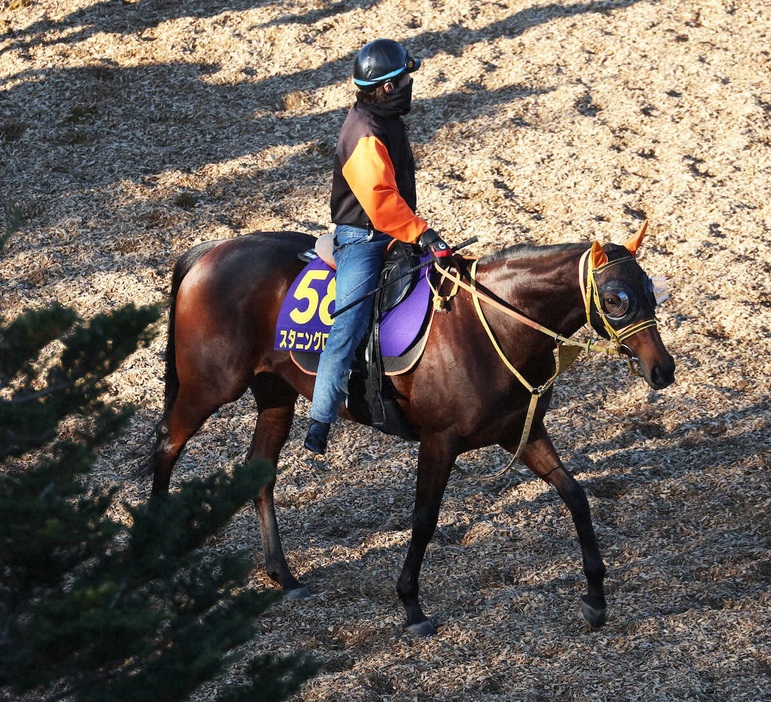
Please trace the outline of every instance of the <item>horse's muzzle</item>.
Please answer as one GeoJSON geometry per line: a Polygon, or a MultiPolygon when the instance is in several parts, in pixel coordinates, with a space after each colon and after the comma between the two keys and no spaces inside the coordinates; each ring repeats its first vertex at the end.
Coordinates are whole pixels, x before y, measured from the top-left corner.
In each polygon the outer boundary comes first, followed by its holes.
{"type": "Polygon", "coordinates": [[[647,376],[644,372],[643,375],[648,383],[652,388],[657,390],[665,388],[672,384],[675,379],[675,363],[670,355],[667,364],[654,364],[647,376]]]}
{"type": "Polygon", "coordinates": [[[658,390],[666,388],[675,381],[675,361],[659,340],[658,347],[655,353],[650,357],[639,355],[627,344],[622,344],[618,349],[628,357],[630,370],[633,374],[641,376],[651,388],[658,390]]]}

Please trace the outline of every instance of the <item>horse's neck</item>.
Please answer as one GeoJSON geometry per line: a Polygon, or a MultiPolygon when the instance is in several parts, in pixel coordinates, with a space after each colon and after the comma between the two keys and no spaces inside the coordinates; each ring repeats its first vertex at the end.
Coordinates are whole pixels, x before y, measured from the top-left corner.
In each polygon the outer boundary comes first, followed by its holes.
{"type": "Polygon", "coordinates": [[[563,336],[571,336],[586,322],[585,309],[579,276],[579,262],[586,247],[572,245],[563,247],[533,247],[529,249],[515,251],[511,257],[494,260],[487,264],[480,263],[477,276],[480,283],[486,287],[503,301],[535,322],[563,336]]]}

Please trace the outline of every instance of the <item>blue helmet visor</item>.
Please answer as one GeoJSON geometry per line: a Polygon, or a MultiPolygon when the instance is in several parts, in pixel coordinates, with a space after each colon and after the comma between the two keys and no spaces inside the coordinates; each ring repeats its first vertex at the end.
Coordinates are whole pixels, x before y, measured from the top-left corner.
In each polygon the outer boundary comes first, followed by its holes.
{"type": "Polygon", "coordinates": [[[413,58],[407,53],[405,61],[405,65],[373,80],[367,80],[354,78],[354,81],[357,86],[364,88],[370,88],[379,85],[397,77],[406,72],[411,73],[418,70],[421,65],[421,60],[413,58]]]}

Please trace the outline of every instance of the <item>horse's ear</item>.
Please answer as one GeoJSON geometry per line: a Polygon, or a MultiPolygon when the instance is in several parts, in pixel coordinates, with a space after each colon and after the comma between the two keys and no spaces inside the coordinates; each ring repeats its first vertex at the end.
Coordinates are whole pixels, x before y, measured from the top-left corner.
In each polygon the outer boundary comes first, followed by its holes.
{"type": "Polygon", "coordinates": [[[592,268],[597,268],[608,262],[608,258],[601,245],[596,239],[592,245],[590,252],[590,257],[592,264],[592,268]]]}
{"type": "Polygon", "coordinates": [[[648,220],[646,219],[641,226],[637,233],[626,241],[624,245],[627,250],[634,256],[636,256],[637,251],[642,243],[648,226],[648,220]]]}

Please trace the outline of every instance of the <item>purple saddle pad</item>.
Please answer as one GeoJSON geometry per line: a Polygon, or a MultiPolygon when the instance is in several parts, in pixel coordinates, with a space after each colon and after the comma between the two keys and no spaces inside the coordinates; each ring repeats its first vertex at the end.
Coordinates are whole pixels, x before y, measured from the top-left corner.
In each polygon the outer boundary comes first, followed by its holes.
{"type": "MultiPolygon", "coordinates": [[[[335,309],[335,271],[319,257],[308,263],[294,281],[282,304],[277,324],[274,348],[278,350],[321,354],[333,322],[332,315],[335,309]]],[[[380,321],[380,343],[382,355],[386,357],[398,357],[405,353],[419,336],[428,311],[432,293],[426,276],[431,267],[427,266],[420,270],[418,280],[406,297],[397,305],[383,314],[380,321]]]]}

